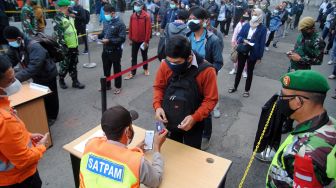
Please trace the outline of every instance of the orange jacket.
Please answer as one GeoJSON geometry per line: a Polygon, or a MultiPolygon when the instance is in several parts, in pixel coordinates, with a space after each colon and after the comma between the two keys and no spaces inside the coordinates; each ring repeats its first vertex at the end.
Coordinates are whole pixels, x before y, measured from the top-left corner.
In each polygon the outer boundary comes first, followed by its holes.
{"type": "Polygon", "coordinates": [[[34,147],[31,138],[31,134],[27,130],[24,123],[16,116],[14,110],[10,108],[10,103],[7,97],[0,97],[0,186],[6,186],[15,184],[20,183],[26,179],[31,176],[36,172],[37,166],[39,159],[41,159],[43,154],[46,150],[45,146],[40,146],[34,147]]]}
{"type": "MultiPolygon", "coordinates": [[[[204,98],[200,106],[195,112],[192,116],[195,121],[199,122],[208,117],[210,113],[214,108],[218,100],[218,95],[217,82],[216,73],[215,69],[211,67],[206,69],[199,73],[196,79],[198,85],[199,91],[204,98]]],[[[153,101],[153,105],[154,109],[161,108],[161,106],[166,88],[168,83],[168,79],[172,76],[172,72],[173,73],[166,63],[163,61],[160,66],[157,72],[153,87],[154,87],[153,101]]]]}

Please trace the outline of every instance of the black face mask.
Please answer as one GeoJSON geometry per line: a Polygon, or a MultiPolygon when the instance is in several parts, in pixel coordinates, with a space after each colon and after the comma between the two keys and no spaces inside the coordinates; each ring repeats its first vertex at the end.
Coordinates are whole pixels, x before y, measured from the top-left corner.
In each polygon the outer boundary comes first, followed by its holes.
{"type": "Polygon", "coordinates": [[[181,74],[185,73],[188,68],[190,64],[188,61],[183,62],[185,63],[179,64],[173,64],[167,60],[166,61],[166,62],[170,69],[176,74],[181,74]]]}
{"type": "Polygon", "coordinates": [[[302,34],[305,39],[309,38],[314,34],[309,32],[303,31],[302,31],[302,34]]]}
{"type": "Polygon", "coordinates": [[[196,24],[197,23],[190,22],[188,25],[188,26],[191,31],[191,32],[195,32],[199,30],[201,28],[201,24],[200,23],[196,24]]]}
{"type": "Polygon", "coordinates": [[[295,110],[292,110],[289,105],[290,99],[279,99],[278,102],[278,106],[280,111],[284,116],[289,117],[298,109],[295,110]]]}

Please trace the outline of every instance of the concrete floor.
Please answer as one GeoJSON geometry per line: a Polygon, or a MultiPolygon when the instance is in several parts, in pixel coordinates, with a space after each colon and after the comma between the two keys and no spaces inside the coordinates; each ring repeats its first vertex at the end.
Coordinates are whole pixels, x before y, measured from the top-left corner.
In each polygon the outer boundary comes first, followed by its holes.
{"type": "MultiPolygon", "coordinates": [[[[287,71],[288,60],[285,53],[293,48],[293,44],[297,35],[297,31],[290,31],[289,36],[281,40],[277,48],[270,47],[270,51],[265,53],[262,63],[256,66],[250,98],[243,98],[242,93],[245,82],[243,78],[236,94],[230,94],[226,91],[233,85],[234,76],[227,74],[233,65],[229,59],[231,34],[225,41],[225,48],[223,54],[226,63],[218,76],[218,82],[220,94],[220,109],[223,115],[218,119],[213,119],[213,131],[212,142],[208,152],[234,161],[228,174],[226,187],[237,187],[246,167],[252,151],[252,146],[262,105],[273,94],[279,91],[281,87],[278,78],[287,71]]],[[[92,69],[81,68],[83,64],[89,62],[86,55],[79,55],[80,64],[78,65],[79,73],[79,80],[87,86],[83,91],[70,88],[66,90],[59,89],[60,105],[60,112],[57,121],[51,128],[54,146],[46,152],[38,167],[43,183],[43,187],[52,188],[70,188],[74,185],[69,154],[63,150],[62,146],[78,137],[100,123],[101,112],[100,86],[99,80],[103,74],[101,58],[102,46],[92,42],[90,46],[92,61],[97,63],[97,67],[92,69]]],[[[155,61],[149,65],[151,76],[145,77],[142,69],[139,69],[135,80],[123,81],[123,89],[121,94],[117,96],[111,92],[107,93],[108,106],[119,104],[138,111],[140,116],[134,123],[141,127],[148,129],[153,129],[154,117],[152,106],[152,85],[159,62],[155,61]]],[[[253,164],[246,180],[244,187],[264,187],[268,164],[261,163],[256,160],[253,164]]],[[[122,61],[122,68],[126,70],[131,64],[131,51],[130,47],[126,41],[122,61]]],[[[332,89],[328,94],[325,105],[330,115],[335,116],[336,108],[335,101],[329,97],[334,93],[332,89]]],[[[324,65],[313,67],[327,76],[331,73],[333,67],[326,64],[330,57],[325,56],[324,65]]],[[[155,56],[158,37],[154,36],[150,43],[149,57],[155,56]]],[[[316,16],[317,8],[310,8],[310,12],[305,11],[304,15],[316,16]]],[[[335,80],[330,80],[331,88],[336,89],[335,80]]],[[[67,83],[71,85],[71,79],[67,78],[67,83]]]]}

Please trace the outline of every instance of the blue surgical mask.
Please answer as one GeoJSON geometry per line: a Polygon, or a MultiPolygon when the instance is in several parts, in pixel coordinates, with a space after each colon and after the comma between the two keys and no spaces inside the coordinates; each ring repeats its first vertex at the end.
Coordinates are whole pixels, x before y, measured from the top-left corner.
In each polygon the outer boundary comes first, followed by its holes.
{"type": "Polygon", "coordinates": [[[185,73],[188,68],[190,64],[188,61],[183,62],[185,63],[179,64],[175,64],[171,62],[166,59],[167,60],[165,60],[170,69],[176,74],[181,74],[185,73]]]}
{"type": "Polygon", "coordinates": [[[170,4],[170,8],[173,9],[177,8],[176,7],[176,5],[174,4],[170,4]]]}
{"type": "Polygon", "coordinates": [[[11,41],[13,42],[8,42],[9,46],[16,48],[19,48],[20,47],[20,43],[17,41],[11,41]]]}
{"type": "Polygon", "coordinates": [[[135,5],[134,8],[135,13],[136,12],[140,12],[141,10],[141,6],[139,6],[135,5]]]}
{"type": "Polygon", "coordinates": [[[104,16],[106,20],[107,21],[111,21],[112,20],[112,16],[108,14],[109,15],[104,15],[104,16]]]}

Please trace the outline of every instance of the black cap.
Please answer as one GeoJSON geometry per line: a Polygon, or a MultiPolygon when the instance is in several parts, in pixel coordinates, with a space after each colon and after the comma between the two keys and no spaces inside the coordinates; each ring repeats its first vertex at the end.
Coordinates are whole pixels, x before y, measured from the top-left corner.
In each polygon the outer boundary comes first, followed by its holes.
{"type": "Polygon", "coordinates": [[[130,111],[119,105],[117,106],[112,107],[104,112],[101,119],[101,126],[106,135],[108,139],[113,139],[111,140],[118,139],[122,135],[122,131],[127,127],[131,125],[133,120],[135,120],[139,117],[137,112],[132,110],[130,111]]]}
{"type": "Polygon", "coordinates": [[[3,37],[4,35],[5,39],[17,39],[18,37],[22,37],[23,35],[21,31],[16,27],[12,26],[8,26],[4,29],[3,33],[3,37]]]}

